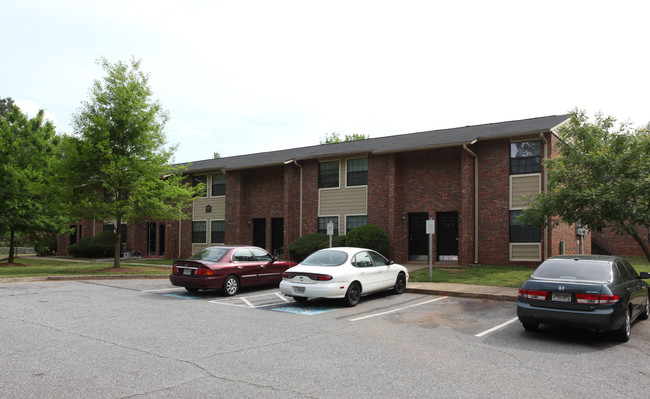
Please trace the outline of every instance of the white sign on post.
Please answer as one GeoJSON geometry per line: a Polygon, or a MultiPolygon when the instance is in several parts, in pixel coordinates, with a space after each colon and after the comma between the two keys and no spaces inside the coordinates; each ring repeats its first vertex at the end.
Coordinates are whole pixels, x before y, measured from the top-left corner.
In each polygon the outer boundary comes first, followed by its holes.
{"type": "Polygon", "coordinates": [[[435,220],[429,219],[430,220],[426,220],[426,234],[435,234],[435,220]]]}
{"type": "Polygon", "coordinates": [[[433,250],[433,234],[435,234],[435,220],[429,219],[430,220],[426,220],[426,234],[428,234],[429,238],[429,274],[430,280],[432,280],[433,268],[432,264],[433,250]]]}
{"type": "Polygon", "coordinates": [[[334,233],[334,226],[333,222],[328,222],[327,225],[327,234],[329,238],[329,248],[332,248],[332,237],[334,233]]]}

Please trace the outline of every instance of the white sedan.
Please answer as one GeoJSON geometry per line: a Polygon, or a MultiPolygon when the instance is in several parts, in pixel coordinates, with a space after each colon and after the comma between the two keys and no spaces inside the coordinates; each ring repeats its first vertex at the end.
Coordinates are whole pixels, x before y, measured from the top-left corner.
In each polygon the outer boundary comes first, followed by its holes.
{"type": "Polygon", "coordinates": [[[392,289],[395,294],[402,294],[405,290],[409,275],[407,270],[404,266],[394,263],[375,251],[361,248],[343,247],[338,247],[320,250],[313,253],[299,264],[285,271],[279,288],[283,294],[293,297],[296,301],[301,302],[305,301],[309,298],[342,298],[347,306],[355,306],[359,301],[361,296],[372,293],[392,289]]]}

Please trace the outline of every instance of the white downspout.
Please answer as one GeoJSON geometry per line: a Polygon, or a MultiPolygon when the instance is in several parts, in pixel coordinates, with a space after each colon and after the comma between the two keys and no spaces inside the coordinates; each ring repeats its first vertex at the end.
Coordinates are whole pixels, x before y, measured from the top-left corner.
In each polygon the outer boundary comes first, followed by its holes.
{"type": "MultiPolygon", "coordinates": [[[[544,228],[544,259],[547,259],[549,256],[549,241],[548,243],[549,237],[548,224],[546,224],[544,228]]],[[[540,137],[544,144],[544,154],[542,162],[547,158],[548,154],[547,155],[548,147],[548,143],[544,135],[544,133],[540,133],[540,137]]],[[[546,192],[548,184],[548,174],[546,169],[544,169],[544,174],[543,191],[546,192]]]]}
{"type": "Polygon", "coordinates": [[[479,210],[478,202],[479,198],[478,189],[479,189],[478,166],[478,156],[472,151],[464,143],[463,148],[469,155],[473,157],[474,161],[474,259],[473,263],[478,264],[478,249],[479,241],[478,232],[479,222],[478,224],[479,216],[478,214],[479,210]]]}

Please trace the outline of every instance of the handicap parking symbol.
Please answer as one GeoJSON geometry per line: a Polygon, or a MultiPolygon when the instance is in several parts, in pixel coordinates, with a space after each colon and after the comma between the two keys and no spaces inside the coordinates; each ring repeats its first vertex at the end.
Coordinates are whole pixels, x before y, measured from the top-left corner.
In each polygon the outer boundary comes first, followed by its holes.
{"type": "Polygon", "coordinates": [[[271,310],[297,314],[302,315],[314,315],[336,310],[335,308],[315,307],[306,307],[288,306],[283,307],[275,308],[271,309],[271,310]]]}

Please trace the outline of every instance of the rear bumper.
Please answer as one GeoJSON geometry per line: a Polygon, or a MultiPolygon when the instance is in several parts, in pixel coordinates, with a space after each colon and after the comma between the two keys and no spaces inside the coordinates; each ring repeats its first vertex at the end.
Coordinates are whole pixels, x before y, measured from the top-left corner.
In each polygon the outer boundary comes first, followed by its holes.
{"type": "Polygon", "coordinates": [[[171,284],[176,286],[185,287],[192,289],[202,289],[206,290],[211,289],[221,289],[223,284],[224,278],[222,277],[195,277],[181,276],[172,274],[169,277],[171,284]]]}
{"type": "Polygon", "coordinates": [[[290,282],[286,280],[281,280],[279,287],[280,291],[285,295],[312,298],[344,298],[349,284],[340,282],[328,283],[321,282],[314,284],[299,284],[290,282]],[[304,292],[300,293],[295,292],[293,287],[304,288],[304,292]]]}
{"type": "Polygon", "coordinates": [[[624,321],[624,308],[620,306],[600,309],[596,309],[592,311],[582,311],[539,307],[533,306],[525,302],[517,301],[517,314],[520,321],[523,322],[560,325],[572,327],[600,330],[614,330],[620,328],[624,321]]]}

